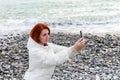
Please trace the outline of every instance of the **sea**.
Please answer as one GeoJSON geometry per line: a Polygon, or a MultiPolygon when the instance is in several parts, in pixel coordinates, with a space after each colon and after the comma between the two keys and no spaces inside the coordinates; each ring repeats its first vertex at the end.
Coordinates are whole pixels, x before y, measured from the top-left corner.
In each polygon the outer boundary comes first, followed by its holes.
{"type": "Polygon", "coordinates": [[[64,32],[75,33],[79,33],[79,31],[81,31],[85,33],[120,33],[120,0],[0,0],[0,31],[1,33],[14,32],[29,30],[36,24],[39,23],[44,23],[48,25],[53,32],[61,31],[64,32]]]}

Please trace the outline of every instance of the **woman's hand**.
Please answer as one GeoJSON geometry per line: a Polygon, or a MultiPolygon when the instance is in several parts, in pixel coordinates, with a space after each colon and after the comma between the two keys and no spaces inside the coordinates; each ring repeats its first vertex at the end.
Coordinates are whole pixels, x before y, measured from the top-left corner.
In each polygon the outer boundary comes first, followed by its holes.
{"type": "Polygon", "coordinates": [[[79,38],[73,46],[71,46],[71,48],[73,52],[77,52],[81,50],[85,45],[85,41],[84,38],[80,38],[80,40],[79,38]]]}

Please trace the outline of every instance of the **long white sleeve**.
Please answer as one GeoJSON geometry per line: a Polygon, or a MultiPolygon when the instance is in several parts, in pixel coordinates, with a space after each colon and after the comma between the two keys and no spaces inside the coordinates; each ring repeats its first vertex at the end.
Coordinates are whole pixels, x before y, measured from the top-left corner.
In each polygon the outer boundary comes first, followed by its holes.
{"type": "Polygon", "coordinates": [[[48,53],[45,52],[40,50],[34,50],[36,51],[30,50],[30,54],[29,54],[31,57],[32,64],[44,67],[47,66],[58,65],[63,63],[68,60],[69,60],[69,52],[70,54],[69,49],[65,49],[67,50],[60,51],[59,53],[55,54],[50,52],[48,53]]]}
{"type": "Polygon", "coordinates": [[[53,49],[55,53],[59,53],[58,52],[63,50],[68,49],[68,47],[55,44],[51,43],[53,49]]]}
{"type": "Polygon", "coordinates": [[[68,52],[69,55],[69,58],[72,58],[78,54],[80,52],[73,52],[70,47],[63,46],[59,45],[53,44],[53,47],[52,47],[55,53],[57,54],[64,50],[68,49],[69,50],[69,54],[68,52]]]}

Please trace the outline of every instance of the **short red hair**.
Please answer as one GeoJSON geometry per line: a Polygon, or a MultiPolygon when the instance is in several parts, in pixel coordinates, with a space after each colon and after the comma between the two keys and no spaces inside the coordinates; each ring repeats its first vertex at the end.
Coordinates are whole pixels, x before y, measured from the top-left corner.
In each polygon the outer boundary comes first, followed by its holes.
{"type": "Polygon", "coordinates": [[[43,29],[47,29],[49,32],[50,35],[50,30],[48,26],[45,24],[39,23],[35,25],[30,32],[30,37],[35,41],[38,43],[40,42],[39,37],[43,29]]]}

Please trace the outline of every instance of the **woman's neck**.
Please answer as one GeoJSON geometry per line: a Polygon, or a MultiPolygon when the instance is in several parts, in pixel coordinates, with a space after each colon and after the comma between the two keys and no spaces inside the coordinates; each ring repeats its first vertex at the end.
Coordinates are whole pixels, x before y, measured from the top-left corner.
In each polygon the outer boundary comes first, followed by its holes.
{"type": "Polygon", "coordinates": [[[43,46],[48,46],[48,44],[46,43],[38,43],[43,46]]]}

